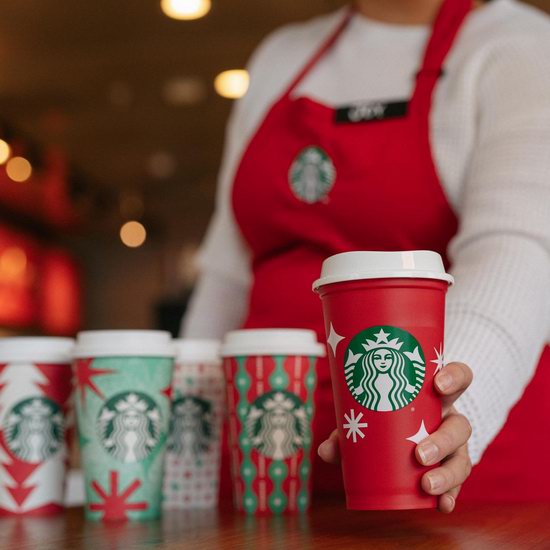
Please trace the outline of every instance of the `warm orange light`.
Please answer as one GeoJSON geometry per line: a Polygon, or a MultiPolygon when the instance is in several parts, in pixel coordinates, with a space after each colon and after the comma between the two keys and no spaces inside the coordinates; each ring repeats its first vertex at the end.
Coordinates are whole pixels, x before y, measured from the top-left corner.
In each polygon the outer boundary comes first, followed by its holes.
{"type": "Polygon", "coordinates": [[[168,17],[179,20],[193,20],[203,17],[208,14],[211,8],[211,0],[161,0],[161,9],[168,17]]]}
{"type": "Polygon", "coordinates": [[[27,267],[27,257],[25,251],[18,247],[8,247],[0,256],[0,279],[13,281],[21,279],[24,275],[27,267]]]}
{"type": "Polygon", "coordinates": [[[222,72],[215,78],[214,85],[216,92],[223,97],[233,99],[237,99],[245,95],[248,89],[249,83],[249,73],[245,70],[228,70],[222,72]]]}
{"type": "Polygon", "coordinates": [[[0,164],[4,164],[9,158],[11,154],[11,148],[8,143],[4,140],[0,140],[0,164]]]}
{"type": "Polygon", "coordinates": [[[24,182],[28,180],[31,176],[32,172],[32,167],[29,161],[22,157],[13,157],[7,162],[6,169],[7,174],[9,178],[16,182],[24,182]]]}
{"type": "Polygon", "coordinates": [[[140,223],[136,221],[129,221],[122,226],[120,230],[120,238],[123,244],[128,247],[132,248],[136,248],[141,246],[145,242],[147,235],[145,227],[140,223]]]}
{"type": "Polygon", "coordinates": [[[38,287],[40,326],[49,334],[62,335],[74,333],[78,330],[81,318],[80,303],[81,305],[79,270],[73,259],[64,251],[56,249],[50,250],[43,256],[40,267],[40,283],[38,287]]]}

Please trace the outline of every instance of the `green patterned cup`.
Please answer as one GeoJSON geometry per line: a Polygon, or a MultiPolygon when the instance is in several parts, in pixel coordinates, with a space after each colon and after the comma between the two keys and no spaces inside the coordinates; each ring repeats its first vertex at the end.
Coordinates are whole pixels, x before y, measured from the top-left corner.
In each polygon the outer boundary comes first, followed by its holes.
{"type": "Polygon", "coordinates": [[[222,350],[227,386],[227,400],[230,452],[234,492],[234,501],[236,508],[249,514],[263,515],[304,512],[310,506],[313,400],[316,378],[315,370],[318,357],[325,355],[325,347],[317,342],[315,332],[306,330],[291,330],[259,329],[230,332],[226,337],[222,350]]]}
{"type": "Polygon", "coordinates": [[[76,393],[75,397],[78,428],[85,482],[86,498],[85,515],[88,520],[146,520],[159,518],[161,511],[162,487],[166,446],[170,417],[171,384],[174,356],[169,333],[158,331],[89,331],[78,334],[74,366],[76,393]]]}

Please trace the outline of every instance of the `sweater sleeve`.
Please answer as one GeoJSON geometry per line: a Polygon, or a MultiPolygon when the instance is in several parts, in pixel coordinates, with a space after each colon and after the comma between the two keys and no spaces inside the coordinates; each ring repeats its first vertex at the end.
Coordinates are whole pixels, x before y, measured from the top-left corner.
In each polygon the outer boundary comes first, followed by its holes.
{"type": "Polygon", "coordinates": [[[224,150],[218,181],[215,210],[210,222],[198,255],[199,278],[180,328],[181,336],[191,338],[214,338],[221,339],[227,331],[238,328],[242,321],[246,301],[251,280],[249,252],[236,224],[230,204],[231,183],[237,160],[244,143],[242,114],[244,100],[240,101],[234,107],[227,126],[224,150]]]}
{"type": "Polygon", "coordinates": [[[536,31],[530,36],[508,37],[506,44],[492,49],[480,71],[478,86],[478,117],[477,138],[461,199],[459,232],[450,245],[449,252],[456,284],[450,289],[448,297],[446,337],[446,360],[467,362],[474,371],[474,382],[457,403],[457,407],[472,421],[473,433],[470,443],[470,453],[474,464],[479,461],[485,449],[503,426],[510,410],[519,399],[534,373],[538,359],[549,334],[550,322],[550,99],[550,39],[545,25],[546,35],[536,31]]]}
{"type": "Polygon", "coordinates": [[[221,339],[229,331],[239,328],[244,320],[248,298],[248,290],[247,286],[225,275],[207,271],[200,277],[189,304],[188,314],[184,317],[181,329],[181,337],[192,338],[204,338],[221,339]]]}

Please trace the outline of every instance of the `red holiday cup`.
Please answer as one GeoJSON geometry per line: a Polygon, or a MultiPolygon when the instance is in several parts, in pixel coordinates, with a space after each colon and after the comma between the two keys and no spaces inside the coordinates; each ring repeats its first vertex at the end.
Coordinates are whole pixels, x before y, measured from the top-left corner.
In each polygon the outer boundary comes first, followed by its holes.
{"type": "Polygon", "coordinates": [[[444,366],[443,351],[445,298],[448,287],[454,279],[446,273],[440,255],[431,251],[373,252],[364,251],[339,254],[324,260],[320,279],[312,286],[322,299],[347,506],[351,510],[414,509],[437,507],[437,499],[421,490],[421,476],[431,468],[421,466],[415,457],[415,446],[440,426],[442,413],[441,402],[434,388],[433,377],[444,366]]]}
{"type": "Polygon", "coordinates": [[[307,511],[311,503],[312,423],[314,411],[313,398],[316,382],[316,364],[319,357],[325,355],[325,346],[318,343],[314,331],[287,329],[252,329],[229,332],[226,336],[221,353],[224,358],[227,393],[227,406],[234,503],[237,510],[254,515],[289,514],[307,511]]]}
{"type": "Polygon", "coordinates": [[[38,516],[49,515],[63,510],[65,482],[68,458],[68,442],[70,429],[72,382],[71,362],[74,340],[66,338],[28,337],[0,338],[0,515],[27,515],[38,516]]]}

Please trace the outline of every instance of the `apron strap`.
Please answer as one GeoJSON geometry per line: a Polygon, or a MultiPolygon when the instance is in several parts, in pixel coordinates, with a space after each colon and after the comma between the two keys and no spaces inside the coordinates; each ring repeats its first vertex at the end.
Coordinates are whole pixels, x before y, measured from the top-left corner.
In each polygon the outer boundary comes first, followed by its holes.
{"type": "Polygon", "coordinates": [[[433,31],[426,48],[421,68],[416,77],[416,84],[409,109],[413,112],[429,113],[433,91],[443,71],[443,64],[466,17],[473,8],[473,0],[444,0],[433,26],[433,31]]]}
{"type": "Polygon", "coordinates": [[[298,74],[291,83],[285,92],[284,97],[289,96],[326,53],[330,51],[333,46],[338,40],[347,27],[355,12],[355,6],[351,6],[346,11],[344,17],[337,26],[335,30],[332,32],[298,74]]]}
{"type": "MultiPolygon", "coordinates": [[[[432,33],[426,48],[421,68],[416,77],[416,86],[410,104],[410,110],[428,113],[431,106],[431,100],[433,91],[441,74],[444,61],[453,44],[454,40],[466,17],[473,8],[473,0],[444,0],[434,23],[432,33]]],[[[338,25],[293,80],[282,97],[288,97],[326,53],[330,51],[345,30],[354,15],[356,10],[355,6],[351,5],[338,25]]]]}

